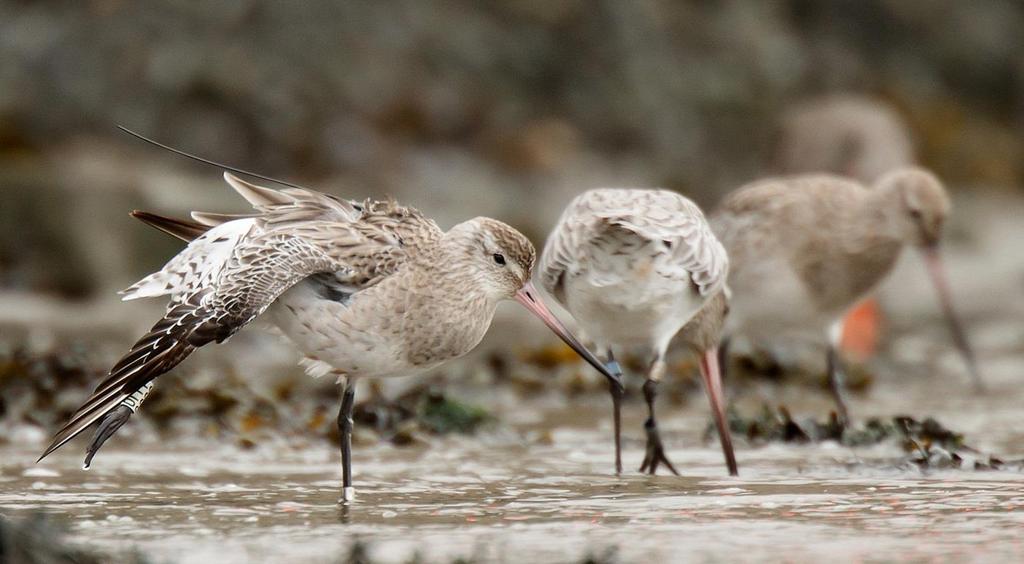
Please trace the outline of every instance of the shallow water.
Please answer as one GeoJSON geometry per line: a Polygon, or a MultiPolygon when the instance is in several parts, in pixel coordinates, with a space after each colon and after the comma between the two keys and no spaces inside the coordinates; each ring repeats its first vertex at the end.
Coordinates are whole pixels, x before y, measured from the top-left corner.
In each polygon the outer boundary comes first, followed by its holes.
{"type": "Polygon", "coordinates": [[[1010,558],[1024,550],[1020,533],[1024,520],[1024,476],[1007,472],[944,472],[928,476],[901,470],[845,466],[832,448],[770,448],[755,457],[744,451],[744,477],[731,480],[702,458],[713,458],[711,450],[677,460],[685,469],[685,477],[612,477],[592,470],[602,456],[584,450],[503,448],[495,450],[455,449],[471,461],[460,461],[436,452],[412,453],[379,448],[358,458],[359,501],[347,508],[338,507],[337,469],[327,461],[275,460],[247,453],[216,459],[207,452],[141,453],[107,456],[107,471],[92,473],[5,470],[0,505],[4,513],[16,514],[41,507],[70,519],[74,538],[113,552],[132,546],[160,560],[180,562],[239,562],[285,558],[336,561],[356,538],[371,543],[372,555],[384,561],[404,561],[417,551],[436,562],[470,554],[512,563],[530,555],[540,561],[565,560],[615,547],[623,560],[697,558],[710,560],[815,559],[826,556],[847,560],[902,557],[947,560],[1010,558]]]}
{"type": "MultiPolygon", "coordinates": [[[[727,477],[717,442],[703,442],[708,408],[697,393],[684,406],[662,400],[659,419],[669,454],[683,476],[641,477],[643,404],[634,397],[624,408],[625,476],[613,477],[609,401],[598,395],[567,399],[555,393],[523,399],[504,389],[484,388],[475,400],[495,411],[503,423],[475,437],[448,436],[420,446],[398,448],[385,443],[355,446],[356,503],[339,507],[340,467],[336,449],[326,442],[305,438],[243,450],[206,441],[181,440],[161,445],[119,436],[100,453],[90,471],[80,470],[82,441],[75,441],[39,465],[33,463],[43,444],[0,447],[0,515],[18,517],[40,510],[57,515],[70,525],[70,540],[116,555],[136,550],[156,562],[342,561],[357,540],[367,544],[374,562],[404,562],[419,553],[425,562],[450,562],[459,556],[499,562],[575,562],[589,555],[615,555],[620,562],[705,561],[1008,561],[1024,553],[1024,473],[1018,471],[924,470],[903,462],[903,452],[895,443],[852,449],[837,444],[752,446],[736,436],[740,478],[727,477]]],[[[950,428],[965,434],[967,444],[1009,460],[1024,458],[1024,428],[1021,424],[1024,328],[1012,320],[989,323],[974,332],[981,347],[989,393],[972,394],[958,357],[941,345],[942,331],[898,339],[869,394],[852,397],[854,416],[934,416],[950,428]]],[[[831,405],[822,391],[750,381],[728,393],[743,412],[752,413],[765,401],[785,403],[796,416],[823,416],[831,405]]]]}
{"type": "MultiPolygon", "coordinates": [[[[0,513],[16,516],[40,509],[60,515],[71,524],[71,540],[122,555],[131,546],[158,562],[339,561],[357,539],[366,542],[375,561],[402,563],[418,553],[431,563],[472,556],[484,561],[572,561],[613,550],[621,561],[809,561],[827,558],[840,561],[981,561],[1006,560],[1024,555],[1024,473],[1005,471],[952,470],[927,473],[898,463],[902,452],[893,444],[853,450],[835,444],[739,446],[741,478],[726,477],[718,449],[701,441],[705,415],[703,403],[663,409],[662,425],[672,458],[684,476],[644,477],[634,472],[642,456],[640,403],[627,404],[626,476],[611,476],[610,428],[603,397],[564,403],[537,399],[529,412],[506,414],[510,425],[475,438],[447,437],[422,447],[356,446],[357,502],[345,508],[337,504],[340,471],[334,450],[326,443],[242,451],[206,443],[166,451],[147,444],[128,451],[123,441],[100,455],[91,471],[80,471],[78,454],[70,449],[34,466],[35,449],[9,448],[3,452],[0,480],[0,513]]],[[[1011,371],[994,370],[990,395],[935,394],[935,381],[912,377],[902,382],[882,382],[870,396],[857,398],[854,407],[862,412],[886,412],[907,401],[920,413],[948,413],[942,422],[968,434],[968,442],[1008,457],[1020,456],[1019,403],[1011,371]]],[[[804,390],[787,399],[809,411],[828,404],[825,398],[804,390]]]]}

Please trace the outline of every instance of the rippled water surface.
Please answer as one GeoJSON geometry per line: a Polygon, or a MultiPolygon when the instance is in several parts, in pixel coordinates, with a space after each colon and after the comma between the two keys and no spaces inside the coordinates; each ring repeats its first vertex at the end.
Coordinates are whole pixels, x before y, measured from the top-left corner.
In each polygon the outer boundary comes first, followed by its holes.
{"type": "MultiPolygon", "coordinates": [[[[337,505],[340,472],[335,452],[326,444],[242,451],[206,443],[170,450],[119,443],[101,454],[91,471],[80,471],[77,453],[67,450],[36,467],[33,449],[5,449],[0,478],[0,512],[13,516],[42,508],[70,522],[72,540],[119,554],[131,546],[160,562],[339,561],[357,539],[369,544],[371,557],[384,562],[403,562],[417,552],[430,562],[472,556],[484,561],[573,561],[614,550],[620,561],[665,561],[684,558],[702,561],[813,560],[890,560],[896,558],[947,561],[1012,559],[1024,553],[1024,475],[1015,471],[948,470],[928,473],[896,463],[902,453],[894,444],[854,450],[833,444],[740,446],[741,478],[725,477],[718,450],[700,440],[704,419],[703,404],[692,402],[684,408],[666,407],[662,426],[681,477],[611,476],[610,433],[603,402],[598,397],[572,406],[538,408],[518,424],[513,413],[507,428],[476,438],[450,437],[422,447],[357,446],[355,466],[359,500],[348,508],[337,505]],[[539,440],[538,428],[551,430],[539,440]]],[[[981,448],[1011,456],[1024,437],[1015,428],[1020,409],[1009,379],[994,382],[997,392],[980,399],[967,393],[938,398],[925,380],[884,386],[856,403],[860,411],[886,410],[901,401],[912,401],[924,414],[944,406],[948,425],[966,432],[981,448]]],[[[642,457],[639,404],[628,405],[626,467],[634,470],[642,457]]],[[[825,405],[810,394],[809,406],[825,405]]]]}
{"type": "MultiPolygon", "coordinates": [[[[670,456],[683,475],[648,477],[635,473],[643,454],[641,401],[626,402],[624,419],[626,475],[613,477],[608,400],[600,395],[571,399],[549,396],[503,402],[487,394],[502,423],[477,437],[448,436],[420,446],[399,448],[387,444],[355,445],[356,503],[339,507],[340,469],[338,452],[329,443],[302,439],[243,450],[211,442],[153,444],[120,437],[99,454],[91,471],[80,470],[80,442],[72,443],[41,464],[33,464],[42,445],[0,446],[0,514],[16,517],[43,509],[69,524],[71,541],[116,555],[136,550],[155,562],[344,561],[355,541],[363,541],[375,562],[406,562],[417,553],[427,562],[448,562],[463,556],[489,562],[577,562],[590,555],[628,562],[697,561],[1008,561],[1024,555],[1024,474],[1017,463],[999,471],[952,470],[924,471],[903,461],[903,452],[895,443],[852,449],[835,444],[751,446],[737,436],[741,477],[727,477],[716,442],[703,442],[707,406],[697,394],[684,406],[662,401],[660,422],[670,456]]],[[[871,393],[854,397],[852,408],[857,416],[930,415],[963,434],[970,445],[1008,460],[1024,458],[1022,414],[1020,331],[1014,323],[977,332],[983,342],[999,335],[1004,345],[989,344],[985,367],[989,393],[972,395],[955,354],[921,354],[908,340],[895,352],[905,369],[882,367],[871,393]]],[[[824,414],[830,405],[826,395],[814,390],[752,383],[730,393],[743,412],[752,413],[765,400],[786,403],[796,416],[824,414]]]]}

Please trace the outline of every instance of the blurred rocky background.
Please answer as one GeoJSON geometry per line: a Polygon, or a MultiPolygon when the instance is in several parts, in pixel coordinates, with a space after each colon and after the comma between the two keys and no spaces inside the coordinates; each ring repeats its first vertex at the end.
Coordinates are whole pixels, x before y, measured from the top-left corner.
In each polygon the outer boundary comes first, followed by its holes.
{"type": "MultiPolygon", "coordinates": [[[[272,2],[229,0],[216,2],[95,0],[74,2],[0,0],[0,337],[2,346],[0,417],[32,421],[32,438],[54,424],[160,311],[161,304],[119,304],[114,292],[162,265],[179,244],[127,217],[136,207],[181,216],[191,209],[244,212],[244,204],[223,184],[218,171],[169,154],[118,132],[118,124],[204,157],[348,197],[392,195],[438,219],[444,228],[473,215],[500,216],[540,243],[564,205],[579,191],[601,185],[661,186],[678,190],[707,207],[732,188],[766,173],[801,168],[786,159],[823,149],[810,168],[827,168],[870,179],[875,168],[914,160],[934,169],[953,189],[959,208],[950,233],[963,259],[951,267],[961,295],[988,295],[989,301],[962,300],[968,312],[1002,307],[992,299],[1024,288],[1021,253],[999,243],[1019,233],[1024,155],[1024,4],[1011,1],[809,0],[757,1],[585,0],[272,2]],[[852,123],[853,132],[794,146],[787,128],[825,103],[825,116],[811,119],[810,129],[827,133],[852,123]]],[[[564,359],[537,327],[504,308],[486,346],[468,361],[450,366],[444,374],[486,383],[509,377],[527,390],[543,385],[554,366],[561,390],[578,390],[590,373],[564,359]]],[[[255,380],[269,383],[263,397],[289,397],[293,385],[315,390],[335,409],[331,382],[308,383],[274,339],[249,332],[186,363],[160,386],[188,397],[190,387],[236,381],[208,375],[237,374],[239,391],[255,380]]],[[[233,430],[272,422],[256,392],[241,392],[245,399],[205,397],[195,411],[235,414],[233,430]]],[[[931,295],[904,300],[936,315],[931,295]]],[[[296,422],[330,432],[331,413],[324,420],[296,422]]],[[[904,274],[912,288],[923,273],[904,274]]]]}

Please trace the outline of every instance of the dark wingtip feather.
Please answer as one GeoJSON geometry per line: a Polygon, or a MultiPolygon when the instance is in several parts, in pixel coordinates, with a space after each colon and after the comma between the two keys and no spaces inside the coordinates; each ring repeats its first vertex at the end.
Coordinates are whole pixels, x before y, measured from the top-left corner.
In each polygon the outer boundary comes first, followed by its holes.
{"type": "Polygon", "coordinates": [[[140,210],[134,210],[129,214],[134,218],[138,219],[151,226],[184,241],[189,242],[199,237],[207,231],[209,227],[200,223],[196,222],[166,217],[140,210]]]}
{"type": "Polygon", "coordinates": [[[119,393],[110,395],[104,403],[89,410],[85,413],[78,412],[67,425],[57,433],[51,443],[36,462],[39,462],[84,431],[98,419],[118,406],[129,394],[119,393]]]}
{"type": "Polygon", "coordinates": [[[71,438],[69,437],[65,439],[58,434],[50,444],[36,461],[36,465],[59,448],[71,438]]]}

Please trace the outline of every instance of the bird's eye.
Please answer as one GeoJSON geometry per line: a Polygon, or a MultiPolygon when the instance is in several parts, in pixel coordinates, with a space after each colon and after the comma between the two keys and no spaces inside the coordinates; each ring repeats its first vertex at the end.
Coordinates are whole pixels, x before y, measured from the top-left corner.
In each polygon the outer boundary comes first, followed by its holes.
{"type": "Polygon", "coordinates": [[[504,266],[506,263],[505,257],[501,254],[496,252],[493,256],[494,261],[498,264],[504,266]]]}
{"type": "Polygon", "coordinates": [[[910,210],[910,214],[912,218],[917,219],[921,219],[922,215],[922,214],[921,210],[915,208],[910,210]]]}

